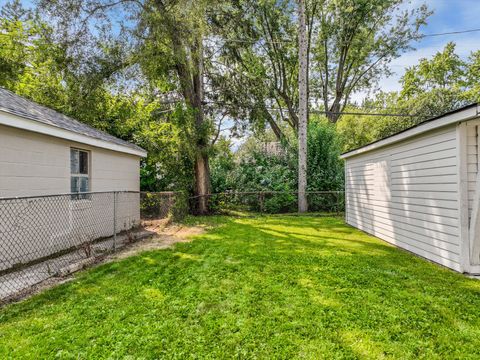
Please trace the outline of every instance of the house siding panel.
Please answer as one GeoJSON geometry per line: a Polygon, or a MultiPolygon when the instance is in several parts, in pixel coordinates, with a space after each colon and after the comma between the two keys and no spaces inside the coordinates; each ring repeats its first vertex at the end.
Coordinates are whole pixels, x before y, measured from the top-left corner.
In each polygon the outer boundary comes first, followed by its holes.
{"type": "Polygon", "coordinates": [[[458,174],[456,154],[456,128],[454,124],[448,127],[439,129],[346,159],[346,219],[347,223],[393,244],[436,262],[456,270],[460,270],[460,249],[458,207],[458,174]]]}
{"type": "MultiPolygon", "coordinates": [[[[90,175],[91,191],[100,192],[123,191],[139,191],[139,156],[89,146],[28,131],[0,125],[0,197],[43,196],[70,193],[70,147],[88,150],[91,155],[91,171],[90,175]]],[[[0,212],[9,216],[0,217],[0,248],[12,250],[8,253],[0,253],[0,271],[19,263],[23,263],[99,238],[113,235],[113,193],[93,195],[89,200],[71,200],[69,196],[23,200],[1,200],[0,205],[0,212]],[[44,241],[39,242],[37,234],[42,234],[44,241]]],[[[121,193],[117,199],[116,232],[129,229],[140,222],[139,193],[121,193]]]]}
{"type": "Polygon", "coordinates": [[[0,125],[0,197],[51,195],[49,194],[70,193],[70,148],[73,147],[91,151],[91,191],[139,191],[139,157],[132,155],[94,147],[31,132],[0,125]]]}

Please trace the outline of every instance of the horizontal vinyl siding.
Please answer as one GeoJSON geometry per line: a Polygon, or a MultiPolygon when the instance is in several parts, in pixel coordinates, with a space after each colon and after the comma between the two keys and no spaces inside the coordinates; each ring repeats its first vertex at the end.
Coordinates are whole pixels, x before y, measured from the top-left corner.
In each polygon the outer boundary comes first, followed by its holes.
{"type": "Polygon", "coordinates": [[[139,191],[139,170],[140,158],[137,156],[94,147],[11,127],[0,125],[0,197],[29,196],[69,193],[71,177],[70,168],[70,147],[78,148],[89,151],[91,160],[90,179],[91,191],[139,191]]]}
{"type": "Polygon", "coordinates": [[[450,126],[396,144],[347,159],[346,164],[346,219],[349,224],[407,250],[456,270],[460,269],[460,252],[457,185],[456,134],[455,126],[450,126]]]}

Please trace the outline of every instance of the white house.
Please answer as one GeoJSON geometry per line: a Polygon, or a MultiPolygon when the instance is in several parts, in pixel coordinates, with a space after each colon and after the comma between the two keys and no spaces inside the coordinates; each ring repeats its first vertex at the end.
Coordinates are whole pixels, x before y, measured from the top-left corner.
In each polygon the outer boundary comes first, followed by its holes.
{"type": "Polygon", "coordinates": [[[139,191],[139,159],[146,156],[146,152],[137,146],[90,127],[73,119],[0,88],[0,197],[58,194],[82,191],[122,191],[126,190],[139,191]]]}
{"type": "Polygon", "coordinates": [[[114,210],[116,231],[126,230],[138,224],[140,219],[139,196],[139,173],[140,159],[146,156],[145,150],[73,119],[0,88],[0,250],[0,270],[7,268],[17,262],[25,262],[92,240],[113,235],[114,210]],[[91,195],[70,195],[43,197],[47,195],[79,193],[80,192],[96,192],[91,195]],[[114,209],[114,191],[126,192],[116,198],[116,209],[114,209]],[[32,198],[11,199],[28,196],[32,198]]]}
{"type": "Polygon", "coordinates": [[[474,104],[424,122],[397,134],[343,154],[345,160],[346,194],[346,222],[351,225],[416,254],[460,272],[480,274],[480,196],[479,147],[480,105],[474,104]]]}

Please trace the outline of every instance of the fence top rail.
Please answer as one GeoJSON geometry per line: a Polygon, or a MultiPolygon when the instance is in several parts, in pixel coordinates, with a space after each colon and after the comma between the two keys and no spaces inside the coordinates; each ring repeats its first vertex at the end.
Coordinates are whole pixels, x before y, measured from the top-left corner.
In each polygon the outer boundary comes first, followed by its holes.
{"type": "Polygon", "coordinates": [[[0,201],[17,200],[28,199],[45,198],[62,197],[66,196],[89,195],[102,194],[106,194],[133,193],[138,194],[141,192],[137,191],[131,191],[125,190],[123,191],[105,191],[89,192],[67,193],[54,194],[40,195],[23,196],[15,197],[0,197],[0,201]]]}
{"type": "Polygon", "coordinates": [[[143,191],[139,192],[143,195],[144,194],[163,195],[180,195],[181,193],[182,192],[174,191],[143,191]]]}
{"type": "MultiPolygon", "coordinates": [[[[246,191],[244,192],[229,192],[215,193],[200,195],[196,195],[189,198],[193,199],[196,198],[212,196],[221,195],[250,195],[273,194],[297,194],[300,192],[296,191],[246,191]]],[[[306,191],[305,194],[343,194],[345,190],[338,190],[336,191],[306,191]]]]}

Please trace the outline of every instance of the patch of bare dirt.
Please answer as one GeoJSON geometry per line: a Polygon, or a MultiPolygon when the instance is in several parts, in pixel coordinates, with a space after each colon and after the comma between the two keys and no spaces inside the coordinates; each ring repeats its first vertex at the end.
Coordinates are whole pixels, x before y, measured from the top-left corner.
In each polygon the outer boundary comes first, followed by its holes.
{"type": "Polygon", "coordinates": [[[154,220],[156,219],[150,220],[143,220],[141,226],[145,229],[149,231],[157,232],[157,233],[161,232],[167,228],[167,227],[172,226],[172,222],[170,218],[164,218],[166,219],[162,219],[154,220]]]}
{"type": "Polygon", "coordinates": [[[113,254],[106,259],[106,262],[116,260],[123,259],[145,251],[157,250],[169,248],[175,244],[181,242],[190,242],[192,236],[199,235],[205,232],[205,228],[201,226],[188,226],[173,224],[167,219],[160,220],[152,220],[146,221],[142,224],[145,230],[146,230],[155,234],[148,238],[135,243],[122,250],[115,254],[113,254]]]}
{"type": "MultiPolygon", "coordinates": [[[[152,235],[127,245],[116,253],[107,256],[103,258],[99,258],[93,263],[88,266],[82,267],[82,269],[114,261],[117,261],[147,251],[165,249],[171,247],[177,243],[191,241],[191,236],[199,235],[205,232],[205,227],[199,226],[193,226],[189,227],[184,225],[172,224],[169,219],[145,221],[142,225],[144,231],[152,235]]],[[[16,294],[10,298],[0,301],[0,307],[8,303],[23,300],[43,291],[63,283],[68,282],[74,279],[72,272],[67,275],[51,277],[16,294]]]]}

